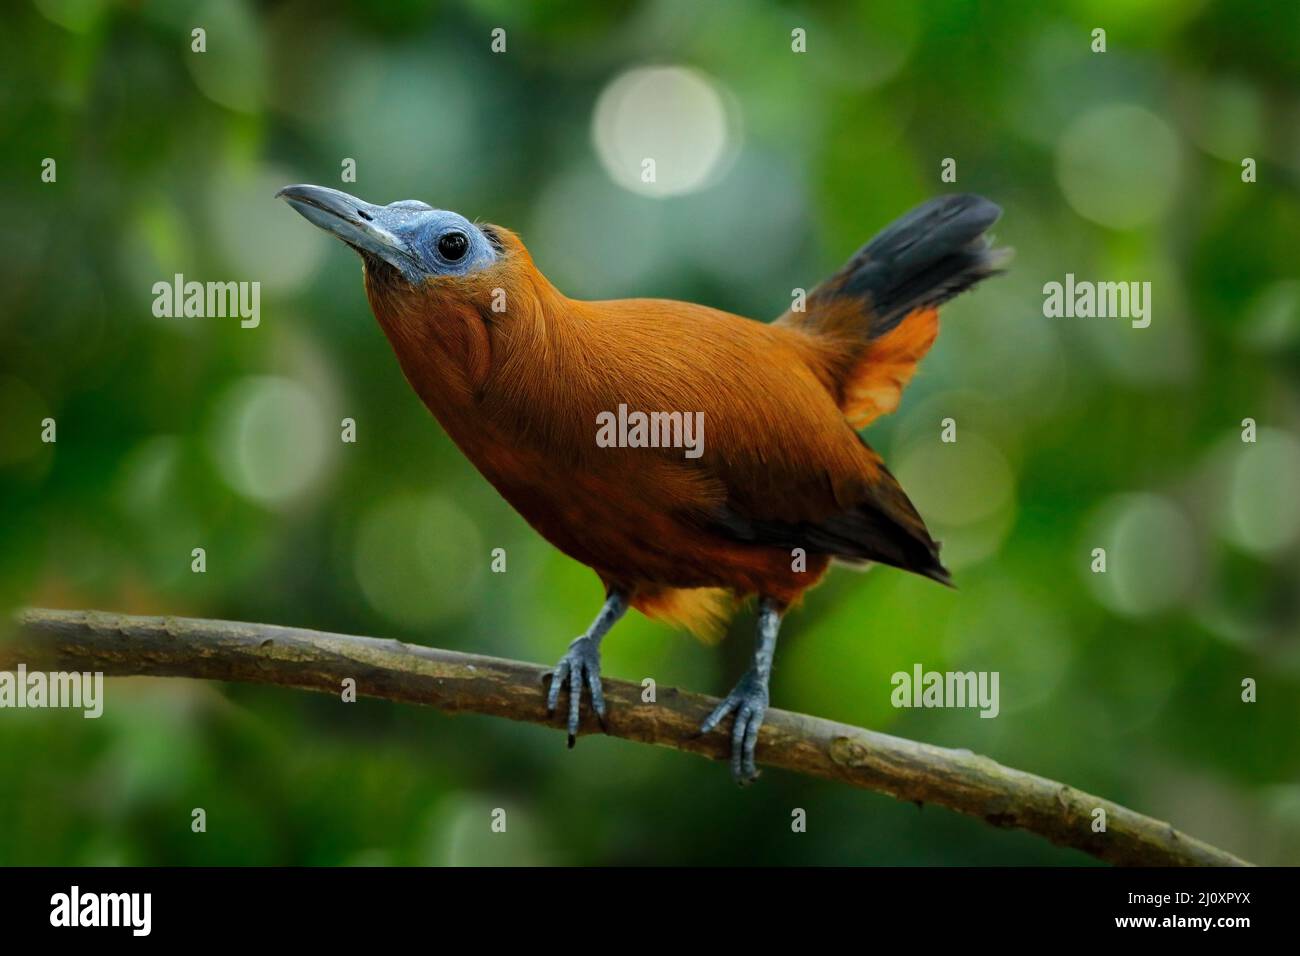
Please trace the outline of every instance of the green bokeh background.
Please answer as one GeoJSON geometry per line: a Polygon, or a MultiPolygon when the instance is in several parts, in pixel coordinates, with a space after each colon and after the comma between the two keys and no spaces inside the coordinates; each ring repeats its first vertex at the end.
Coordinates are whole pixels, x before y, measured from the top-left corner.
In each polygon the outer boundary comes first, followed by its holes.
{"type": "MultiPolygon", "coordinates": [[[[773,704],[978,753],[1115,799],[1258,862],[1300,862],[1300,281],[1299,5],[1284,2],[718,3],[183,3],[43,0],[13,5],[0,38],[3,193],[0,344],[0,602],[256,620],[366,634],[551,663],[597,611],[596,577],[539,540],[457,452],[409,389],[365,302],[357,259],[271,197],[280,184],[304,181],[340,186],[378,203],[415,197],[520,231],[541,268],[571,296],[674,296],[768,319],[911,204],[952,188],[987,194],[1006,208],[997,236],[1019,252],[1010,273],[946,308],[941,336],[897,413],[867,430],[944,543],[958,591],[886,569],[834,573],[787,622],[774,673],[773,704]],[[663,199],[617,186],[592,140],[599,96],[625,70],[650,64],[697,69],[727,106],[730,151],[700,190],[663,199]],[[891,674],[924,667],[999,671],[1002,714],[891,708],[891,674]],[[1043,317],[1042,286],[1071,272],[1081,279],[1152,282],[1153,323],[1043,317]],[[153,318],[151,285],[179,272],[191,279],[262,281],[261,320],[153,318]],[[1088,571],[1094,547],[1107,548],[1107,574],[1088,571]],[[944,157],[957,159],[957,186],[939,181],[944,157]],[[357,420],[358,442],[339,442],[341,418],[357,420]],[[190,573],[190,550],[206,548],[207,573],[190,573]],[[494,547],[507,550],[508,573],[489,572],[494,547]],[[339,181],[343,157],[357,160],[357,183],[339,181]],[[207,29],[207,53],[190,51],[193,27],[207,29]],[[39,441],[45,417],[57,419],[57,444],[39,441]],[[1258,703],[1241,702],[1242,679],[1258,681],[1258,703]],[[807,53],[790,51],[793,28],[807,30],[807,53]],[[1242,183],[1242,158],[1257,161],[1258,182],[1242,183]],[[494,27],[507,30],[507,52],[489,50],[494,27]],[[957,421],[957,443],[938,440],[946,417],[957,421]],[[1258,442],[1241,442],[1243,418],[1257,422],[1258,442]],[[57,182],[40,181],[44,158],[57,160],[57,182]],[[1107,30],[1107,53],[1091,52],[1096,27],[1107,30]]],[[[720,765],[623,741],[586,737],[572,753],[555,730],[370,701],[179,681],[111,681],[105,715],[0,711],[0,864],[1089,863],[1084,855],[950,814],[775,771],[741,792],[720,765]],[[508,833],[488,829],[494,807],[507,809],[508,833]],[[193,807],[207,810],[207,834],[190,832],[193,807]],[[807,833],[791,833],[792,809],[807,810],[807,833]]],[[[606,674],[721,694],[745,667],[752,617],[742,613],[719,649],[631,615],[605,643],[606,674]]]]}

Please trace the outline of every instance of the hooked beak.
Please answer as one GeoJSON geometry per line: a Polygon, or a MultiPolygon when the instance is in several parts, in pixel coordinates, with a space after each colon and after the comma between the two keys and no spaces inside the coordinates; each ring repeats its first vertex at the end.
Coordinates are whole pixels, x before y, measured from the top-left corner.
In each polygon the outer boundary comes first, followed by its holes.
{"type": "Polygon", "coordinates": [[[308,221],[339,238],[365,256],[373,256],[398,270],[409,282],[418,283],[424,274],[422,263],[406,242],[393,228],[398,222],[387,207],[373,205],[339,190],[307,184],[288,185],[277,192],[276,198],[283,198],[308,221]]]}

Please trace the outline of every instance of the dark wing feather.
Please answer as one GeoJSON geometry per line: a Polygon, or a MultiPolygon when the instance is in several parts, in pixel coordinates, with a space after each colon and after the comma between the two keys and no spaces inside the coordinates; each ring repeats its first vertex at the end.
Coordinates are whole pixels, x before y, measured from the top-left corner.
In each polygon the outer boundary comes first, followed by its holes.
{"type": "Polygon", "coordinates": [[[939,543],[932,539],[920,516],[892,474],[881,464],[876,481],[865,487],[860,501],[850,508],[817,520],[785,521],[751,517],[730,503],[717,514],[716,526],[727,535],[743,542],[768,545],[785,549],[799,547],[812,554],[822,554],[851,563],[878,562],[916,573],[951,586],[951,576],[939,559],[939,543]]]}

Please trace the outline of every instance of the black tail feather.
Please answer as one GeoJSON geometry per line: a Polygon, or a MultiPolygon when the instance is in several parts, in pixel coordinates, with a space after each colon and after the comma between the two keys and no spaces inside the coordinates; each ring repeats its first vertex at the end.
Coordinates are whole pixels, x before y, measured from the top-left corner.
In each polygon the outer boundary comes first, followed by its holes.
{"type": "Polygon", "coordinates": [[[826,283],[825,291],[831,295],[863,298],[871,318],[871,337],[887,333],[913,311],[943,303],[987,277],[998,273],[1010,254],[1010,249],[993,249],[985,232],[1001,216],[1001,209],[991,201],[970,193],[937,197],[906,213],[860,249],[839,273],[826,283]]]}

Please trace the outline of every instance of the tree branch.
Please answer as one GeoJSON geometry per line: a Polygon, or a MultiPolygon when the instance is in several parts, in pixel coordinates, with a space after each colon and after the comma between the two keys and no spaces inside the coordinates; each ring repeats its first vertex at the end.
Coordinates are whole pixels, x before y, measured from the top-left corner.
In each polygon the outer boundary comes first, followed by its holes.
{"type": "MultiPolygon", "coordinates": [[[[261,624],[168,617],[141,617],[101,612],[28,609],[18,615],[19,630],[12,640],[0,642],[0,670],[12,670],[21,662],[30,670],[99,671],[109,676],[146,675],[272,684],[339,694],[345,678],[354,678],[359,695],[431,706],[450,713],[473,712],[556,727],[564,720],[546,715],[542,690],[547,669],[535,665],[384,640],[261,624]]],[[[1020,828],[1119,865],[1246,865],[1243,860],[1124,807],[1048,779],[1006,767],[969,751],[941,748],[796,713],[771,708],[759,737],[758,756],[761,764],[889,794],[901,800],[938,804],[1002,828],[1020,828]],[[1093,810],[1105,809],[1106,832],[1093,832],[1093,810]]],[[[658,688],[656,703],[643,703],[640,685],[605,678],[603,687],[610,707],[605,734],[721,759],[729,756],[730,734],[697,735],[697,728],[718,700],[670,688],[658,688]]],[[[602,730],[590,713],[584,715],[584,733],[602,730]]]]}

